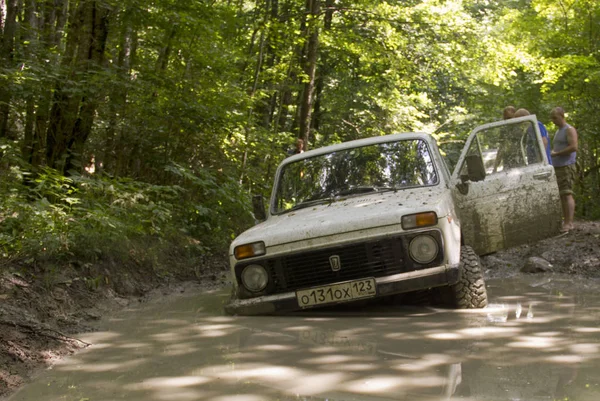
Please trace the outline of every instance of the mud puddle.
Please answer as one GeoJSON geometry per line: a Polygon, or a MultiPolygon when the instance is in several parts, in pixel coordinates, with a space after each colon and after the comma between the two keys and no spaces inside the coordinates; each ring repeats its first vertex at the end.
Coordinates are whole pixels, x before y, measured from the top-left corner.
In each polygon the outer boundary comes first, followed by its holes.
{"type": "Polygon", "coordinates": [[[99,324],[99,331],[78,337],[94,346],[62,361],[7,400],[73,400],[77,401],[140,400],[211,400],[218,401],[307,400],[552,400],[557,399],[600,400],[600,307],[599,282],[555,276],[521,276],[487,281],[491,307],[475,311],[454,311],[423,307],[398,307],[373,305],[367,308],[308,313],[279,317],[229,317],[221,312],[228,295],[226,290],[167,301],[128,310],[99,324]]]}

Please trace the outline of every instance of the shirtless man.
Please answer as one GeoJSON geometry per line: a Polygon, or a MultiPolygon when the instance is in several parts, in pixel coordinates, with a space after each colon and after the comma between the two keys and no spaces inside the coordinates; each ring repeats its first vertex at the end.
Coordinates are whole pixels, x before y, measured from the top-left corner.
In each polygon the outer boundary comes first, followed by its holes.
{"type": "Polygon", "coordinates": [[[578,148],[578,137],[576,129],[570,125],[566,123],[564,110],[560,107],[555,107],[552,111],[550,116],[552,121],[558,128],[553,139],[553,150],[551,151],[552,163],[555,169],[560,193],[563,216],[563,225],[561,231],[566,233],[573,228],[575,202],[572,189],[575,180],[576,166],[576,152],[578,148]]]}

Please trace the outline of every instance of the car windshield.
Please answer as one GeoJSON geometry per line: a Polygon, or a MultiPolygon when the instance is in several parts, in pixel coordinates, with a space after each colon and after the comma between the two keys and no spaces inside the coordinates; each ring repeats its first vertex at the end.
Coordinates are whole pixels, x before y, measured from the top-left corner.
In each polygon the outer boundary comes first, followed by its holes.
{"type": "Polygon", "coordinates": [[[276,188],[273,213],[277,214],[288,211],[330,202],[351,196],[374,192],[395,191],[407,188],[436,185],[439,180],[427,143],[421,139],[409,139],[400,141],[380,143],[337,151],[304,159],[285,165],[280,173],[276,188]]]}

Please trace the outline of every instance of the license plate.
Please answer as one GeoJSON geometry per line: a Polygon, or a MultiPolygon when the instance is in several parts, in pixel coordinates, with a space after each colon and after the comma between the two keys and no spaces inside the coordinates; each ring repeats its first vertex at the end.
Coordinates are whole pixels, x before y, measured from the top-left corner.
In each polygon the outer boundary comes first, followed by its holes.
{"type": "Polygon", "coordinates": [[[357,280],[343,283],[324,286],[304,290],[300,290],[296,292],[297,301],[300,307],[305,307],[324,304],[342,302],[363,298],[371,297],[376,295],[376,288],[375,279],[369,278],[367,279],[357,280]]]}

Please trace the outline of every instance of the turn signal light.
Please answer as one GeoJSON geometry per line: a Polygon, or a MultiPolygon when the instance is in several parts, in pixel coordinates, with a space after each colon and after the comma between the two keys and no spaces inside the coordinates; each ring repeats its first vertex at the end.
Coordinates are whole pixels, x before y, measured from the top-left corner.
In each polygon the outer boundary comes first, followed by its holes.
{"type": "Polygon", "coordinates": [[[426,212],[410,215],[406,215],[402,217],[402,228],[406,230],[409,229],[432,226],[436,225],[439,221],[435,212],[426,212]]]}
{"type": "Polygon", "coordinates": [[[266,252],[265,243],[261,241],[253,243],[241,245],[234,248],[234,255],[237,260],[240,260],[252,257],[264,255],[266,252]]]}

